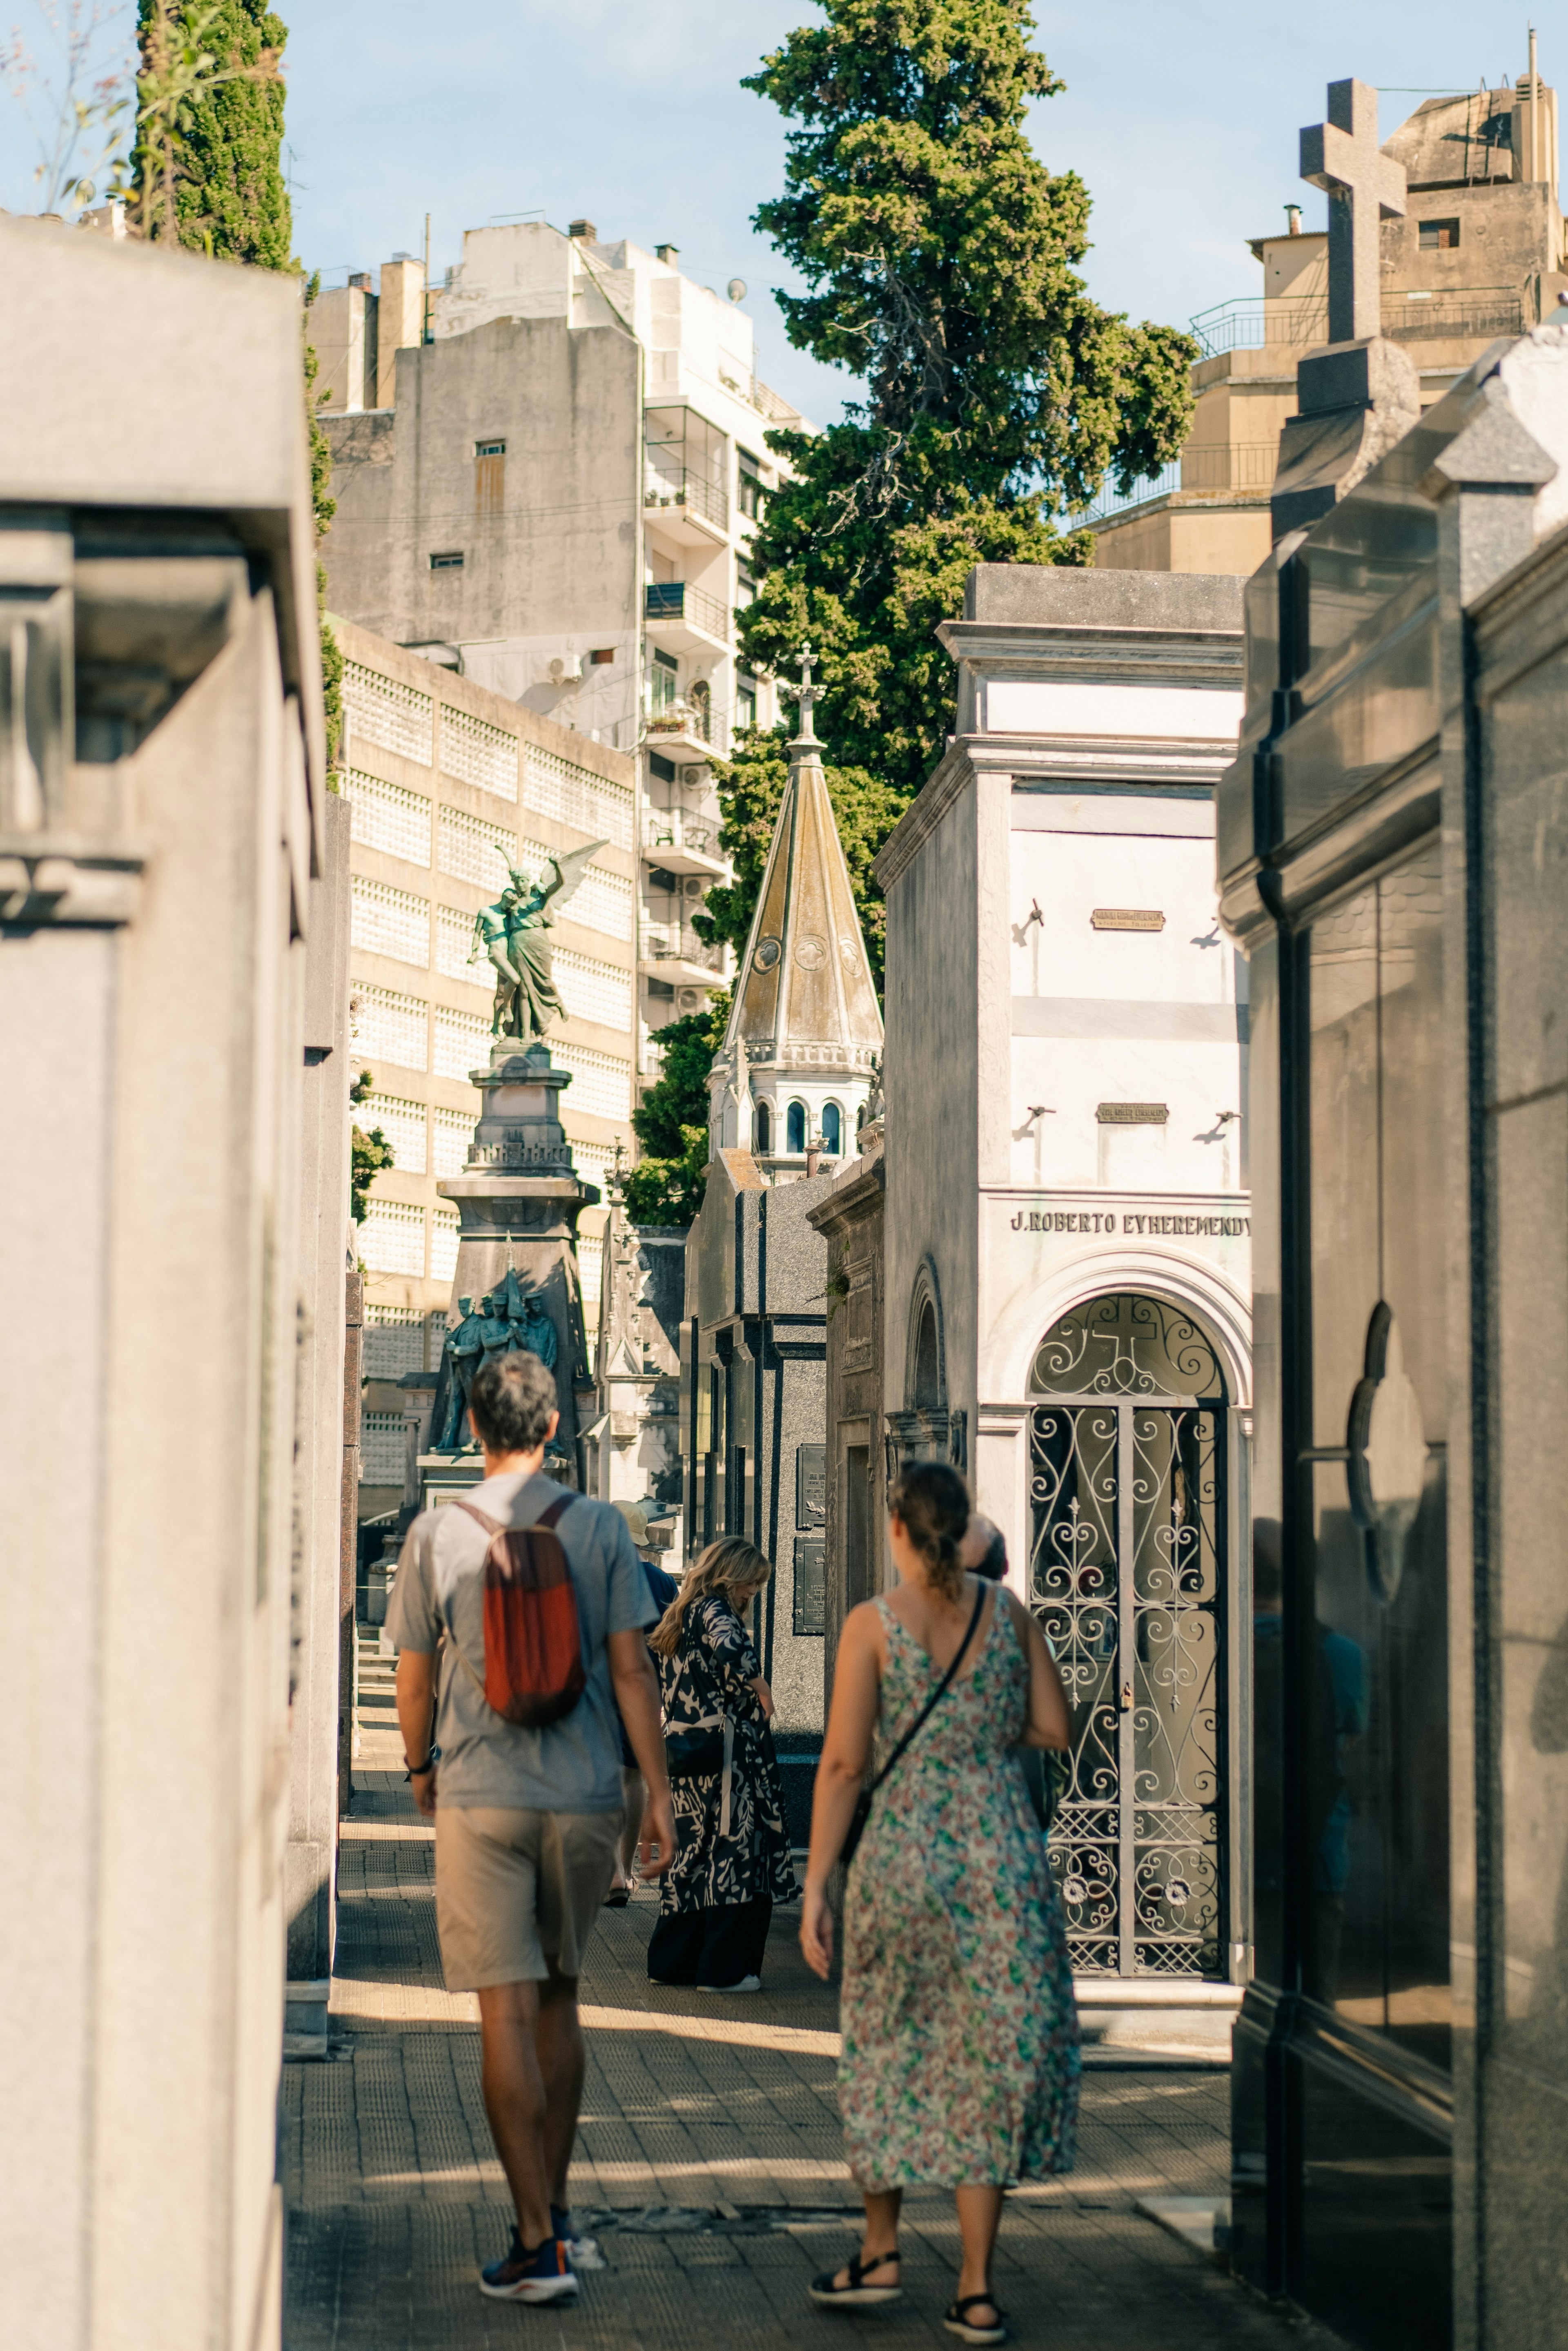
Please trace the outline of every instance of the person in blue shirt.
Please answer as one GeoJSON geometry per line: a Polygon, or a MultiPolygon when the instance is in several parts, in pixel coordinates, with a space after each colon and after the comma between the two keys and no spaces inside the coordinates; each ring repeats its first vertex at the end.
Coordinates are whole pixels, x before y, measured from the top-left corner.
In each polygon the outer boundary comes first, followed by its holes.
{"type": "MultiPolygon", "coordinates": [[[[621,1736],[622,1779],[625,1802],[625,1823],[620,1841],[614,1876],[605,1898],[606,1907],[625,1907],[630,1899],[632,1870],[646,1798],[645,1783],[622,1726],[621,1736]]],[[[624,1518],[642,1566],[645,1583],[661,1618],[679,1592],[679,1582],[650,1558],[646,1550],[647,1516],[641,1503],[618,1501],[614,1506],[624,1518]]]]}

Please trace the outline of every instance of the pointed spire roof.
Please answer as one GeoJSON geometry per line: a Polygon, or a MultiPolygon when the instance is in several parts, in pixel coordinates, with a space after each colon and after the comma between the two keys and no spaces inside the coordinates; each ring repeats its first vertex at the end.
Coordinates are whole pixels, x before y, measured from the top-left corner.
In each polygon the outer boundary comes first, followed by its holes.
{"type": "Polygon", "coordinates": [[[789,770],[724,1042],[727,1053],[742,1041],[751,1064],[794,1063],[865,1071],[883,1047],[883,1023],[827,787],[811,713],[817,697],[808,647],[800,688],[800,731],[789,746],[789,770]]]}

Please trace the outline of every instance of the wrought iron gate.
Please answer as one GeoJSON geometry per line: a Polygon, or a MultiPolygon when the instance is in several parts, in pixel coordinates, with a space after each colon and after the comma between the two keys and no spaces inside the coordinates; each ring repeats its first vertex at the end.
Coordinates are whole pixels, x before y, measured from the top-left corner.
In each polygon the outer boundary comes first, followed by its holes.
{"type": "Polygon", "coordinates": [[[1219,1708],[1224,1670],[1225,1391],[1216,1351],[1190,1319],[1153,1297],[1125,1293],[1099,1298],[1062,1319],[1040,1343],[1031,1380],[1030,1486],[1033,1528],[1030,1596],[1062,1672],[1075,1727],[1070,1775],[1050,1850],[1063,1899],[1074,1970],[1116,1975],[1221,1976],[1228,1841],[1219,1708]]]}

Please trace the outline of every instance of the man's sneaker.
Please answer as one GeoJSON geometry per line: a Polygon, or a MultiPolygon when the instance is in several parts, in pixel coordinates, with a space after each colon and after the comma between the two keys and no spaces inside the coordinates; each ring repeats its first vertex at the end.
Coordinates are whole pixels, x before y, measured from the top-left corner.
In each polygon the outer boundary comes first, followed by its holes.
{"type": "Polygon", "coordinates": [[[515,2229],[508,2254],[480,2271],[480,2289],[488,2297],[538,2303],[575,2298],[580,2289],[563,2244],[553,2236],[530,2252],[524,2248],[520,2233],[515,2229]]]}
{"type": "Polygon", "coordinates": [[[597,2241],[590,2235],[574,2232],[570,2210],[551,2205],[551,2225],[557,2238],[563,2242],[573,2269],[580,2272],[604,2270],[607,2266],[597,2241]]]}
{"type": "Polygon", "coordinates": [[[758,1992],[762,1989],[760,1975],[749,1974],[732,1984],[724,1986],[702,1986],[698,1988],[724,1994],[758,1992]]]}

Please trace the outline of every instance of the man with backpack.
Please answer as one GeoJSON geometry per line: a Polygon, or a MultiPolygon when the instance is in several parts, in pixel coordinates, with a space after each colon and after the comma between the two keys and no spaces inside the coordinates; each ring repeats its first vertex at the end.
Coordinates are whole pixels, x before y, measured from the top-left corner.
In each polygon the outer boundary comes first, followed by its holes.
{"type": "Polygon", "coordinates": [[[473,1491],[415,1519],[404,1543],[386,1630],[398,1649],[397,1703],[411,1783],[419,1811],[434,1818],[437,1922],[447,1988],[478,1994],[486,2109],[517,2212],[510,2251],[481,2273],[481,2290],[492,2297],[541,2303],[575,2297],[567,2182],[585,2069],[576,1987],[589,1936],[613,1874],[623,1809],[620,1729],[622,1722],[648,1792],[643,1827],[659,1852],[640,1856],[644,1876],[667,1869],[675,1841],[655,1679],[643,1636],[656,1612],[622,1515],[543,1476],[541,1463],[559,1418],[553,1376],[535,1353],[517,1353],[487,1360],[473,1377],[469,1413],[486,1475],[473,1491]]]}

